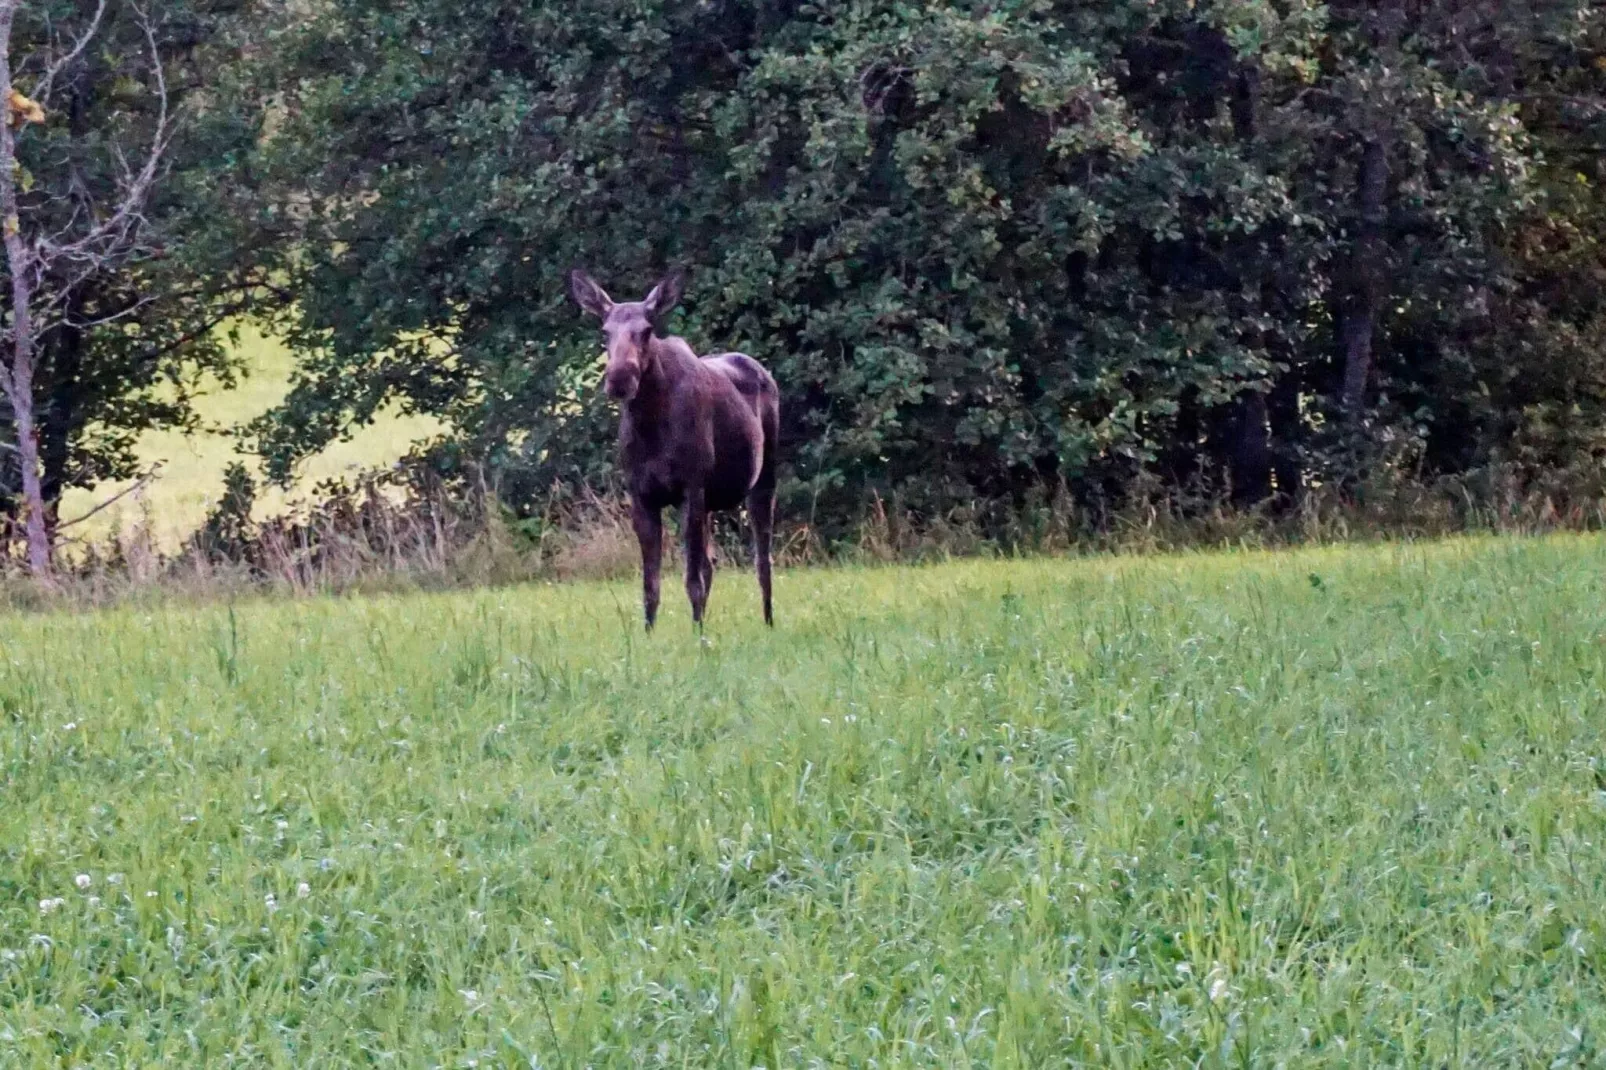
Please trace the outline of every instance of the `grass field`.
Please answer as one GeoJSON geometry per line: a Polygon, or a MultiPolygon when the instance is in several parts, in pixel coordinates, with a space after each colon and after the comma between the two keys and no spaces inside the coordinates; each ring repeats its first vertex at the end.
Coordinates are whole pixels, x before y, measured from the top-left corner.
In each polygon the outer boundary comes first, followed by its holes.
{"type": "Polygon", "coordinates": [[[1560,538],[1290,553],[795,572],[777,578],[779,629],[762,630],[750,579],[721,574],[706,646],[693,639],[678,590],[656,636],[639,635],[634,585],[541,587],[461,594],[5,618],[0,624],[0,1063],[9,1066],[1115,1066],[1601,1066],[1606,993],[1606,542],[1560,538]]]}
{"type": "MultiPolygon", "coordinates": [[[[206,429],[194,436],[175,431],[151,431],[141,437],[135,450],[142,470],[159,463],[162,467],[141,496],[128,495],[73,530],[73,535],[95,541],[145,525],[158,548],[170,552],[198,529],[221,494],[225,466],[239,458],[256,470],[255,460],[238,456],[232,432],[277,404],[288,390],[294,358],[280,343],[247,326],[241,330],[239,349],[249,374],[236,389],[205,391],[196,404],[206,429]]],[[[434,420],[387,411],[370,426],[359,429],[349,440],[336,442],[306,462],[295,484],[288,491],[266,487],[256,506],[259,517],[274,515],[303,497],[306,491],[324,479],[349,475],[395,462],[417,442],[434,434],[440,427],[434,420]]],[[[70,491],[63,497],[62,516],[71,521],[132,486],[130,481],[70,491]]]]}

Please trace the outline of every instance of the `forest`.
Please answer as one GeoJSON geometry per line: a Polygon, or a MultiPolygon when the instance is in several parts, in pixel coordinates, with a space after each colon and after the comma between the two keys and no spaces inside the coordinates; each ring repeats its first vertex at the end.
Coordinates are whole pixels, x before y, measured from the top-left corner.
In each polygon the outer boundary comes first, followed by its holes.
{"type": "Polygon", "coordinates": [[[396,478],[488,487],[514,516],[535,517],[557,488],[609,486],[616,415],[598,387],[600,337],[566,299],[566,272],[582,266],[615,292],[642,292],[671,265],[688,269],[686,302],[669,327],[703,351],[744,350],[772,369],[783,393],[781,516],[830,538],[852,532],[874,506],[1001,531],[1044,509],[1071,509],[1094,524],[1138,495],[1277,516],[1315,494],[1357,501],[1388,487],[1448,488],[1467,502],[1515,492],[1577,517],[1601,500],[1606,418],[1606,10],[1585,0],[954,0],[932,3],[741,0],[458,3],[454,0],[176,0],[156,6],[54,0],[6,4],[6,90],[23,94],[3,132],[10,156],[0,498],[20,561],[30,522],[48,554],[64,490],[131,476],[140,432],[192,425],[196,384],[249,374],[228,336],[243,321],[274,332],[296,355],[292,390],[239,434],[237,448],[266,482],[288,480],[302,460],[393,406],[442,422],[396,478]]]}

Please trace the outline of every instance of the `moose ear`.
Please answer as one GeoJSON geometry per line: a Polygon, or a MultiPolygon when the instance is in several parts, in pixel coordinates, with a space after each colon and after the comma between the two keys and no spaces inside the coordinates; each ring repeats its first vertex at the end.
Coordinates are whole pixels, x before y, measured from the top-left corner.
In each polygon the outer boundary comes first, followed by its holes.
{"type": "Polygon", "coordinates": [[[570,294],[581,309],[600,318],[605,318],[615,304],[602,288],[585,272],[577,269],[570,273],[570,294]]]}
{"type": "Polygon", "coordinates": [[[644,302],[648,317],[655,326],[660,325],[679,302],[683,296],[685,281],[685,272],[683,268],[676,267],[669,272],[648,295],[644,302]]]}

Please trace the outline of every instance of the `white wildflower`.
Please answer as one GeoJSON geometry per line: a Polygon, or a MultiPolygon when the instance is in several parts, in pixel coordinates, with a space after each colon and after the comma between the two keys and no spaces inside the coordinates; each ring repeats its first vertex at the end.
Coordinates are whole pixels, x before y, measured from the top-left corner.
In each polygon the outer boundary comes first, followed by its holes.
{"type": "Polygon", "coordinates": [[[80,873],[75,878],[75,885],[80,890],[86,890],[92,885],[93,881],[92,877],[86,873],[80,873]]]}
{"type": "Polygon", "coordinates": [[[275,895],[270,892],[265,897],[265,904],[266,908],[270,914],[276,912],[278,908],[278,904],[275,895]]]}
{"type": "Polygon", "coordinates": [[[304,898],[310,895],[310,885],[306,882],[300,882],[297,886],[296,893],[298,898],[304,898]]]}
{"type": "Polygon", "coordinates": [[[46,898],[39,901],[39,908],[41,913],[50,913],[65,904],[65,899],[59,898],[46,898]]]}

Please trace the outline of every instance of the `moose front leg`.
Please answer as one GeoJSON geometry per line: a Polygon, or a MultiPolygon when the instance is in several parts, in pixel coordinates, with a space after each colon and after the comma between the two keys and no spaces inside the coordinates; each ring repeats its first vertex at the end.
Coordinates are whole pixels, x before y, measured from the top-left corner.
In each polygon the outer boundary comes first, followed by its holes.
{"type": "Polygon", "coordinates": [[[691,605],[694,624],[701,631],[705,609],[711,582],[711,569],[708,550],[708,515],[704,490],[700,488],[687,489],[683,515],[683,525],[685,541],[685,586],[691,605]]]}
{"type": "Polygon", "coordinates": [[[641,548],[643,580],[643,601],[646,630],[650,632],[654,626],[660,599],[660,584],[662,561],[662,518],[660,509],[649,508],[638,498],[632,498],[632,522],[641,548]]]}

